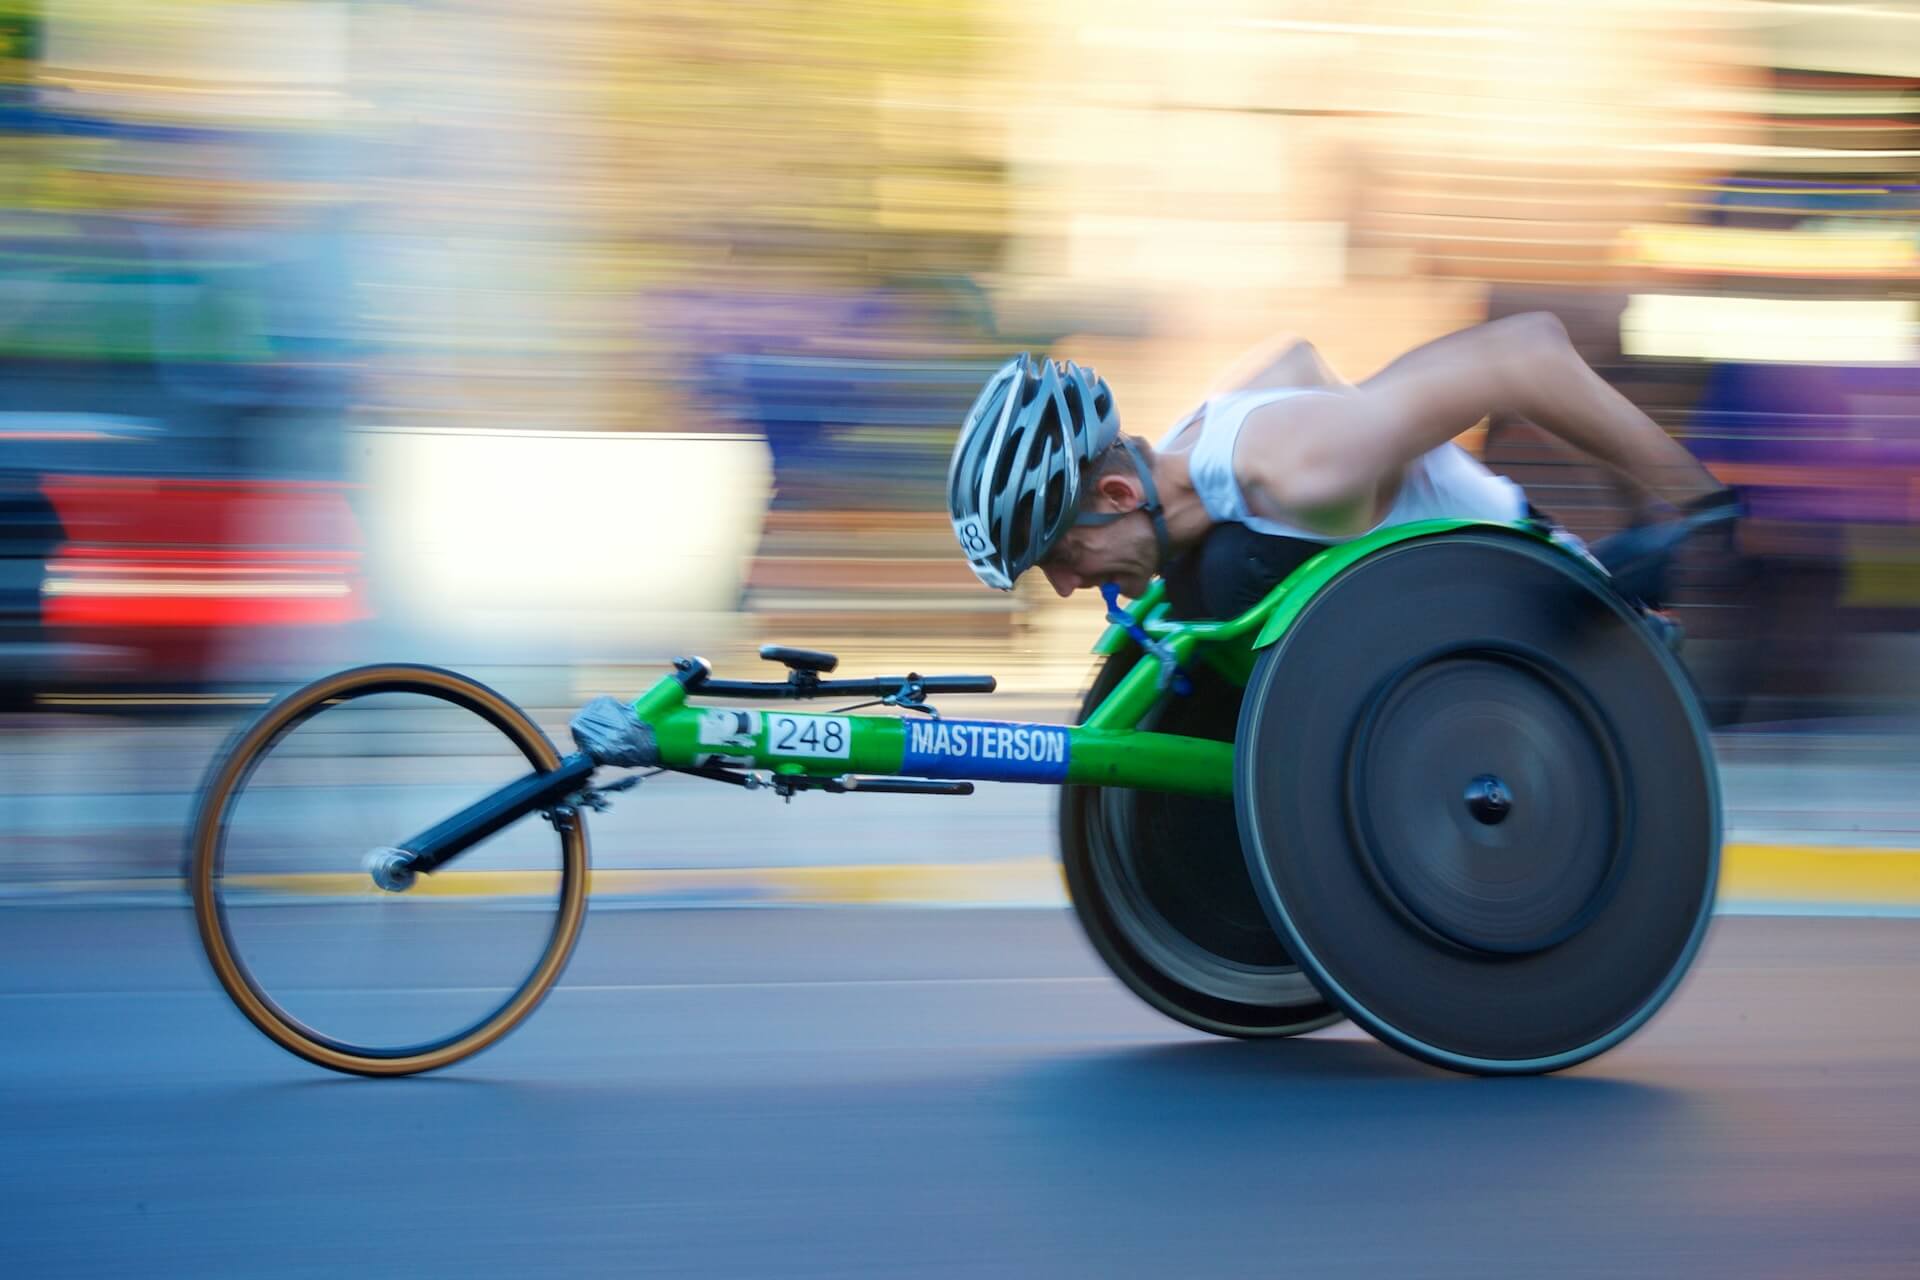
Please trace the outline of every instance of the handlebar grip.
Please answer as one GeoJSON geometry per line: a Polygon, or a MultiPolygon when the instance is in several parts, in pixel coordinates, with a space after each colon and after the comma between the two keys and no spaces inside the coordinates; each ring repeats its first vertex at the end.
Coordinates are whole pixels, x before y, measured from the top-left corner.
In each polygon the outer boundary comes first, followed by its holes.
{"type": "Polygon", "coordinates": [[[989,675],[946,675],[922,677],[921,686],[927,694],[992,693],[997,687],[996,677],[989,675]]]}

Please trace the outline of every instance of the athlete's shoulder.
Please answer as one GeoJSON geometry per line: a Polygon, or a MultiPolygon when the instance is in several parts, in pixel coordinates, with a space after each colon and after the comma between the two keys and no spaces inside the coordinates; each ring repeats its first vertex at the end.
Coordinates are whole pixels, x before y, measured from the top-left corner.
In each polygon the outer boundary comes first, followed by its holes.
{"type": "Polygon", "coordinates": [[[1319,536],[1349,536],[1370,522],[1374,495],[1383,474],[1356,466],[1352,446],[1364,396],[1350,387],[1290,388],[1248,408],[1233,448],[1232,468],[1250,510],[1264,518],[1312,531],[1319,536]]]}
{"type": "Polygon", "coordinates": [[[1297,435],[1303,427],[1338,419],[1359,394],[1354,387],[1301,387],[1271,388],[1240,393],[1233,408],[1244,421],[1241,431],[1241,440],[1297,435]]]}

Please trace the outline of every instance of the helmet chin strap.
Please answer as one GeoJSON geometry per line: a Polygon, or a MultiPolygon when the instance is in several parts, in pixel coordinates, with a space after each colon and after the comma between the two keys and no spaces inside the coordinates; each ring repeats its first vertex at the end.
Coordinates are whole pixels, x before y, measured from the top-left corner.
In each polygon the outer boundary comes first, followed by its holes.
{"type": "Polygon", "coordinates": [[[1156,538],[1158,555],[1156,569],[1164,567],[1170,557],[1170,541],[1154,481],[1133,440],[1123,435],[1118,442],[1127,452],[1143,485],[1145,497],[1141,505],[1132,511],[1113,513],[1080,513],[1074,523],[1084,526],[1100,526],[1110,524],[1137,511],[1143,511],[1150,516],[1156,538]]]}

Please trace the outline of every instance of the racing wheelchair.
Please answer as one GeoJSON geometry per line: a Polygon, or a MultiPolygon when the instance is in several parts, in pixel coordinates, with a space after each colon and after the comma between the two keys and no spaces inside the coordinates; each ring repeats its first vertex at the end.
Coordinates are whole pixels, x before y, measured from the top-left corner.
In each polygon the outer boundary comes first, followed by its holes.
{"type": "MultiPolygon", "coordinates": [[[[1098,671],[1074,725],[947,719],[928,697],[993,691],[991,675],[831,678],[833,655],[768,646],[785,680],[719,680],[702,658],[685,658],[635,701],[596,698],[571,723],[576,751],[563,755],[524,712],[481,683],[436,667],[390,664],[344,670],[283,696],[240,730],[207,771],[189,833],[189,881],[200,937],[220,983],[259,1030],[303,1059],[344,1072],[394,1076],[443,1067],[493,1044],[522,1021],[559,978],[581,930],[588,893],[587,813],[664,770],[789,797],[802,791],[963,795],[979,780],[1058,785],[1063,872],[1078,920],[1106,965],[1139,997],[1179,1022],[1227,1037],[1291,1037],[1346,1017],[1399,1051],[1463,1073],[1522,1074],[1565,1069],[1622,1043],[1673,994],[1707,933],[1722,832],[1718,783],[1707,728],[1669,628],[1623,576],[1533,522],[1436,521],[1389,528],[1314,554],[1239,617],[1211,622],[1168,618],[1162,581],[1124,610],[1112,593],[1098,671]],[[282,862],[238,864],[239,831],[269,830],[274,850],[331,845],[331,823],[305,824],[296,839],[274,805],[297,792],[302,764],[343,754],[313,730],[391,694],[409,694],[437,709],[422,744],[474,733],[506,743],[515,774],[454,812],[379,845],[332,848],[343,871],[289,878],[282,862]],[[430,1029],[412,995],[430,983],[421,972],[381,972],[373,940],[436,929],[431,902],[460,892],[463,873],[513,891],[525,951],[502,980],[464,985],[471,1007],[430,1029]],[[336,897],[285,922],[388,998],[371,1017],[354,997],[293,977],[259,937],[235,926],[239,910],[282,901],[294,882],[336,897]],[[883,714],[807,713],[735,707],[850,697],[883,714]],[[603,769],[645,769],[606,783],[603,769]]],[[[1697,522],[1680,521],[1649,535],[1636,574],[1654,573],[1697,522]]],[[[457,976],[453,941],[432,951],[457,976]]]]}

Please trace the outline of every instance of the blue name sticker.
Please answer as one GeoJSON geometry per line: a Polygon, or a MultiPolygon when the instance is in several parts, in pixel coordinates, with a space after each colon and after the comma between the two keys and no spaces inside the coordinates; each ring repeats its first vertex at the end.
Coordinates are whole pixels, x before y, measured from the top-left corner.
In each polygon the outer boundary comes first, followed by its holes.
{"type": "Polygon", "coordinates": [[[1070,736],[1065,726],[943,720],[917,720],[905,722],[906,737],[902,772],[912,776],[1065,782],[1068,772],[1070,736]]]}

